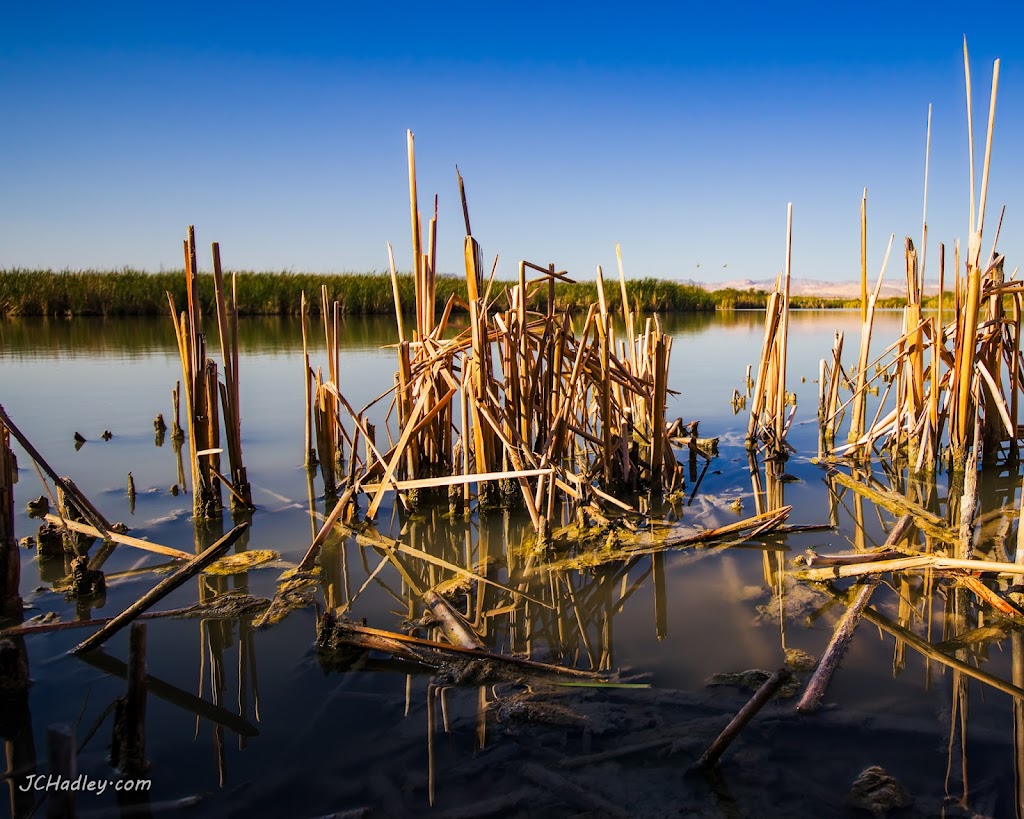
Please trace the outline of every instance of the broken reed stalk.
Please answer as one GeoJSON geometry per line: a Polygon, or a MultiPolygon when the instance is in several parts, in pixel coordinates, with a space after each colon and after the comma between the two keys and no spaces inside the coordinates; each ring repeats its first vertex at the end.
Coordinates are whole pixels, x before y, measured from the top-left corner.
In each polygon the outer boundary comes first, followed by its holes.
{"type": "Polygon", "coordinates": [[[926,569],[957,572],[962,570],[977,573],[991,573],[1008,577],[1024,577],[1024,568],[1021,564],[976,559],[955,558],[932,554],[878,560],[871,562],[808,569],[795,572],[794,577],[802,580],[821,581],[900,571],[915,571],[926,569]]]}
{"type": "Polygon", "coordinates": [[[189,225],[183,246],[185,262],[186,288],[186,309],[179,316],[171,292],[166,294],[174,327],[182,366],[193,492],[193,515],[200,520],[220,516],[222,508],[220,485],[211,470],[219,468],[220,438],[216,363],[206,357],[205,337],[202,331],[198,292],[198,274],[195,243],[194,227],[189,225]]]}
{"type": "Polygon", "coordinates": [[[20,618],[24,609],[20,593],[20,555],[15,535],[14,514],[14,486],[16,479],[16,466],[15,457],[10,445],[10,432],[7,424],[0,420],[0,618],[20,618]]]}
{"type": "MultiPolygon", "coordinates": [[[[108,531],[106,538],[115,543],[128,546],[178,559],[191,559],[194,555],[181,550],[129,536],[120,532],[108,531]]],[[[64,518],[52,513],[46,513],[42,518],[48,522],[60,526],[66,527],[70,531],[98,538],[104,538],[104,534],[97,528],[85,523],[64,518]]]]}
{"type": "Polygon", "coordinates": [[[595,681],[603,681],[604,675],[515,656],[500,655],[489,651],[448,644],[357,624],[338,619],[332,612],[327,611],[320,626],[322,632],[326,629],[345,642],[403,656],[403,646],[410,650],[423,649],[415,654],[418,661],[431,654],[452,658],[475,658],[537,673],[595,681]]]}
{"type": "Polygon", "coordinates": [[[874,290],[868,297],[861,332],[861,339],[851,424],[849,437],[851,441],[859,441],[864,434],[864,425],[866,413],[866,382],[875,305],[880,292],[895,234],[891,234],[882,265],[874,290]]]}
{"type": "Polygon", "coordinates": [[[862,325],[866,322],[867,316],[867,301],[868,297],[867,270],[867,188],[865,187],[863,192],[860,215],[860,222],[861,232],[860,236],[861,266],[861,319],[862,325]]]}
{"type": "Polygon", "coordinates": [[[225,433],[231,473],[231,506],[252,509],[251,489],[242,458],[239,377],[238,322],[236,275],[232,273],[232,295],[229,305],[226,294],[222,269],[219,243],[213,242],[212,249],[215,299],[224,373],[224,383],[219,385],[219,389],[225,424],[225,433]]]}
{"type": "Polygon", "coordinates": [[[796,707],[797,712],[803,714],[813,713],[819,710],[826,689],[853,636],[861,615],[877,583],[877,579],[866,580],[859,589],[853,601],[836,626],[832,637],[796,707]]]}
{"type": "Polygon", "coordinates": [[[70,651],[71,654],[81,654],[96,648],[135,619],[141,613],[196,575],[228,550],[250,526],[246,521],[235,527],[199,555],[160,582],[120,614],[113,618],[102,628],[70,651]]]}
{"type": "Polygon", "coordinates": [[[314,378],[310,365],[310,360],[308,348],[308,306],[305,291],[301,293],[300,316],[303,350],[304,378],[304,465],[308,471],[313,471],[317,462],[316,450],[313,445],[313,409],[311,391],[311,385],[314,378]]]}
{"type": "MultiPolygon", "coordinates": [[[[823,412],[824,438],[826,447],[831,448],[834,442],[836,432],[839,398],[839,391],[842,378],[842,354],[844,339],[844,333],[837,331],[833,348],[832,364],[830,370],[831,377],[828,386],[827,397],[822,408],[823,412]]],[[[824,390],[824,378],[820,385],[824,390]]]]}
{"type": "Polygon", "coordinates": [[[786,432],[785,420],[787,400],[786,381],[787,370],[790,293],[792,241],[793,207],[789,202],[787,209],[786,251],[783,284],[782,314],[780,322],[780,332],[777,338],[778,347],[777,360],[777,368],[778,384],[776,388],[775,422],[775,446],[781,448],[786,432]]]}

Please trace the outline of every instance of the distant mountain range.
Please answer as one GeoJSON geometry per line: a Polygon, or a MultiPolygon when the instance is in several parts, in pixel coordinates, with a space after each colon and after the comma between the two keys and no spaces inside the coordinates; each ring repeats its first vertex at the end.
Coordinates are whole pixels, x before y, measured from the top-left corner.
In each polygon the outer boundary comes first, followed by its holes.
{"type": "MultiPolygon", "coordinates": [[[[809,279],[790,278],[790,295],[809,296],[837,299],[850,299],[859,298],[861,293],[860,282],[850,281],[840,282],[809,279]]],[[[686,283],[698,286],[709,291],[732,289],[743,291],[752,290],[771,291],[775,285],[775,278],[762,280],[738,279],[721,282],[700,282],[691,280],[686,283]]],[[[905,279],[894,279],[893,283],[883,282],[879,297],[906,297],[905,279]]],[[[937,292],[937,284],[926,284],[925,289],[926,295],[937,292]]],[[[874,286],[874,280],[869,280],[869,292],[874,286]]]]}

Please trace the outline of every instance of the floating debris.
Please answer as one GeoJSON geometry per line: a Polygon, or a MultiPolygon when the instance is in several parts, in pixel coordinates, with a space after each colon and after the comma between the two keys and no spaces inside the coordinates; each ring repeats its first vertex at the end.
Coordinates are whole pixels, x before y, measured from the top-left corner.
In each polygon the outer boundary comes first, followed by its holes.
{"type": "MultiPolygon", "coordinates": [[[[752,692],[756,691],[762,686],[773,676],[773,672],[760,669],[750,669],[739,672],[727,672],[714,674],[707,682],[707,686],[724,686],[733,687],[752,692]]],[[[798,692],[801,684],[791,677],[781,683],[776,694],[780,698],[793,698],[798,692]]]]}
{"type": "Polygon", "coordinates": [[[262,565],[280,558],[280,553],[272,550],[249,550],[220,558],[205,569],[204,574],[214,576],[226,576],[243,573],[262,565]]]}
{"type": "Polygon", "coordinates": [[[797,648],[786,648],[784,652],[786,664],[795,671],[810,671],[814,669],[817,664],[817,659],[809,653],[797,648]]]}

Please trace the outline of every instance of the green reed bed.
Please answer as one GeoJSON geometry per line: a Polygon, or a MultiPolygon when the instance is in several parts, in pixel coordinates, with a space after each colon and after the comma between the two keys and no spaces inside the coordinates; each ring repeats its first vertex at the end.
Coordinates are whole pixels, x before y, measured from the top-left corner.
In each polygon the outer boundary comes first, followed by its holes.
{"type": "MultiPolygon", "coordinates": [[[[148,272],[131,269],[115,271],[61,271],[0,268],[0,316],[164,316],[167,309],[167,291],[179,302],[186,300],[184,277],[181,271],[148,272]]],[[[326,286],[329,302],[338,301],[344,314],[392,314],[394,307],[391,279],[387,273],[364,273],[321,274],[282,272],[240,272],[237,277],[237,302],[240,315],[299,315],[302,292],[307,293],[313,313],[319,310],[321,286],[326,286]]],[[[692,312],[722,309],[764,309],[769,295],[763,291],[728,289],[709,292],[699,286],[648,277],[626,282],[630,301],[644,312],[692,312]]],[[[592,279],[572,284],[559,282],[554,292],[558,309],[583,309],[597,300],[597,285],[592,279]]],[[[436,280],[436,302],[439,311],[452,294],[465,301],[465,278],[440,276],[436,280]]],[[[859,308],[859,301],[794,295],[793,308],[859,308]]],[[[199,298],[203,311],[214,311],[213,275],[199,276],[199,298]]],[[[405,274],[399,276],[399,287],[403,310],[412,312],[415,301],[413,278],[405,274]]],[[[610,309],[619,309],[621,299],[618,281],[605,281],[605,295],[610,309]]],[[[903,307],[905,299],[880,299],[878,307],[903,307]]],[[[534,295],[534,306],[546,299],[546,287],[534,295]]]]}

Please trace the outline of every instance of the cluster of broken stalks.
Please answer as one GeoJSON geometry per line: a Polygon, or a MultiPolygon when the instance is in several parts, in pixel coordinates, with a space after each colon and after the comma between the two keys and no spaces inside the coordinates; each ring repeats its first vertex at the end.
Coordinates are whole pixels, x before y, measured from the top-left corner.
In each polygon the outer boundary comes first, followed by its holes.
{"type": "MultiPolygon", "coordinates": [[[[956,473],[975,471],[977,464],[1017,463],[1019,455],[1019,399],[1024,386],[1021,353],[1021,313],[1024,284],[1004,275],[1004,257],[997,252],[998,227],[988,257],[982,257],[982,246],[999,70],[999,61],[994,65],[986,147],[979,199],[975,198],[973,133],[970,133],[971,189],[970,236],[965,260],[957,242],[954,252],[954,304],[942,304],[946,281],[944,244],[939,247],[939,300],[937,313],[925,316],[922,312],[927,237],[927,158],[925,177],[925,206],[920,253],[909,236],[905,243],[907,298],[901,335],[872,361],[870,350],[875,307],[893,243],[890,239],[874,291],[867,292],[866,227],[866,190],[862,204],[862,327],[857,362],[851,369],[842,366],[843,336],[837,333],[831,357],[820,366],[819,412],[822,454],[862,459],[875,449],[885,451],[917,473],[930,473],[943,463],[956,473]],[[881,383],[885,387],[870,419],[868,393],[877,395],[881,383]],[[848,416],[846,441],[836,441],[848,416]],[[843,387],[852,393],[844,402],[839,397],[843,387]]],[[[970,73],[964,46],[969,122],[971,109],[970,73]]]]}
{"type": "Polygon", "coordinates": [[[319,462],[329,494],[341,487],[368,494],[367,518],[374,518],[387,493],[395,492],[406,507],[438,490],[469,512],[474,484],[477,503],[484,508],[515,502],[525,507],[539,536],[548,534],[563,508],[586,509],[596,496],[613,505],[625,506],[613,496],[628,492],[670,492],[683,486],[683,470],[673,454],[671,438],[683,430],[667,424],[665,414],[671,341],[655,316],[640,325],[639,311],[631,309],[619,253],[623,314],[612,315],[605,300],[602,271],[597,271],[599,301],[580,318],[554,311],[554,282],[570,280],[554,266],[520,262],[517,282],[498,291],[491,274],[485,278],[480,245],[472,234],[462,177],[459,182],[465,220],[465,271],[469,301],[460,305],[469,316],[468,326],[453,327],[452,312],[459,297],[452,295],[439,315],[435,313],[437,215],[430,219],[425,250],[417,199],[413,136],[409,133],[409,174],[415,291],[414,322],[406,324],[390,247],[397,325],[395,386],[358,411],[345,398],[338,380],[338,305],[321,305],[329,371],[312,370],[305,352],[308,464],[319,462]],[[372,406],[390,399],[385,421],[386,439],[366,418],[372,406]],[[349,449],[347,476],[339,476],[343,445],[349,449]],[[527,306],[546,294],[545,309],[530,310],[527,306]],[[616,338],[616,324],[621,320],[624,338],[616,338]]]}
{"type": "Polygon", "coordinates": [[[186,309],[179,314],[171,294],[167,294],[182,367],[192,478],[194,515],[200,519],[220,517],[222,506],[221,483],[226,486],[230,494],[232,508],[252,509],[251,492],[242,458],[239,390],[238,317],[233,294],[230,303],[226,293],[218,243],[212,245],[217,325],[223,361],[223,384],[219,380],[217,362],[207,356],[196,284],[198,273],[194,229],[189,227],[184,249],[187,300],[186,309]],[[221,414],[218,407],[223,407],[224,430],[230,465],[230,479],[221,473],[221,414]]]}

